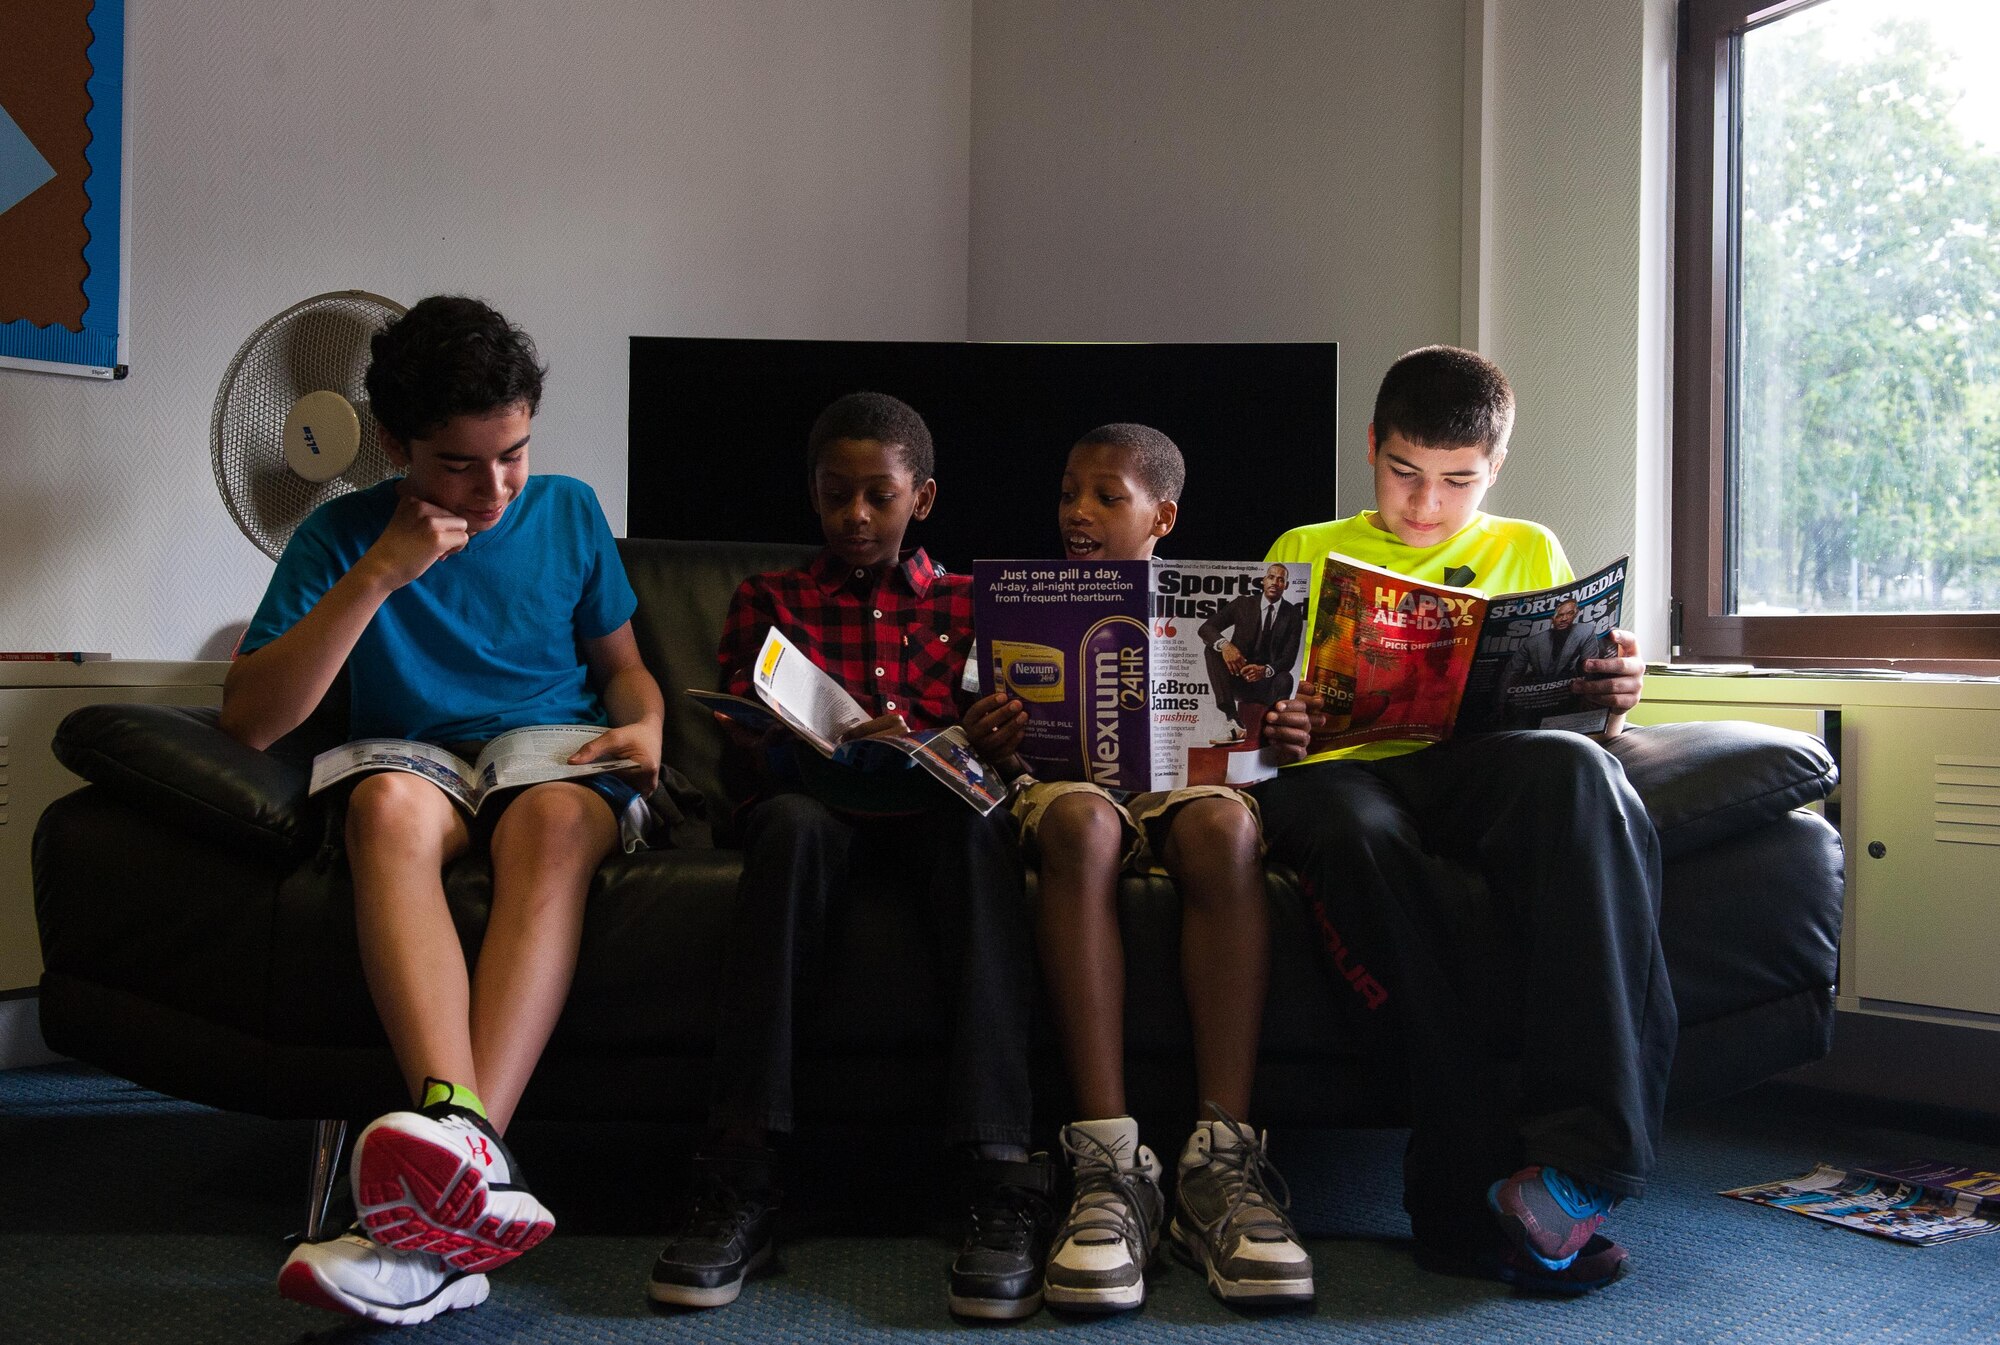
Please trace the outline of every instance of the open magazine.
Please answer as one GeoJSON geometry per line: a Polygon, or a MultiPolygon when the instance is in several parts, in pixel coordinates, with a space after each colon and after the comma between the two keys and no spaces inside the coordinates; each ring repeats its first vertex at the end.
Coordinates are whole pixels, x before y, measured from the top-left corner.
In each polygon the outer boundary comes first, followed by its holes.
{"type": "Polygon", "coordinates": [[[1609,711],[1586,705],[1569,689],[1585,659],[1616,656],[1612,629],[1621,623],[1627,556],[1586,577],[1537,592],[1484,597],[1474,591],[1416,580],[1333,553],[1320,564],[1318,602],[1303,685],[1325,702],[1326,722],[1309,747],[1313,753],[1385,739],[1439,741],[1460,734],[1515,728],[1567,729],[1590,734],[1606,728],[1609,711]]]}
{"type": "Polygon", "coordinates": [[[1264,710],[1295,694],[1304,657],[1304,623],[1312,566],[1305,564],[1155,560],[1144,562],[978,561],[973,565],[980,691],[1004,690],[1021,701],[1029,716],[1020,756],[1040,779],[1083,779],[1126,791],[1164,790],[1194,784],[1247,784],[1274,774],[1278,764],[1258,743],[1264,710]]]}
{"type": "Polygon", "coordinates": [[[870,754],[889,750],[915,762],[981,814],[990,813],[1006,797],[1006,785],[973,751],[959,726],[921,734],[882,734],[844,743],[841,735],[871,718],[852,696],[775,628],[769,632],[752,668],[752,685],[762,703],[724,693],[689,688],[690,697],[759,733],[775,726],[786,727],[830,759],[861,765],[870,754]]]}
{"type": "Polygon", "coordinates": [[[1855,1230],[1917,1245],[1931,1245],[2000,1230],[2000,1174],[1926,1160],[1844,1170],[1821,1163],[1802,1176],[1723,1191],[1724,1196],[1768,1205],[1855,1230]]]}
{"type": "MultiPolygon", "coordinates": [[[[352,741],[315,756],[308,793],[316,794],[337,782],[359,773],[392,770],[413,773],[434,783],[467,813],[475,815],[491,793],[542,782],[593,775],[625,769],[636,764],[622,757],[572,765],[567,758],[607,730],[601,725],[526,726],[497,735],[471,763],[437,745],[409,739],[372,738],[352,741]]],[[[631,815],[619,818],[625,850],[638,849],[652,816],[643,796],[633,800],[631,815]]]]}

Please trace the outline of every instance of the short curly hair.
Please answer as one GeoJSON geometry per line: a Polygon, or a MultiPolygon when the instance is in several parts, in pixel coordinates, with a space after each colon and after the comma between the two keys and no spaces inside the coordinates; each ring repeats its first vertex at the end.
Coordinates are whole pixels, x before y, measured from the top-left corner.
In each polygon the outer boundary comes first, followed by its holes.
{"type": "Polygon", "coordinates": [[[931,434],[921,415],[904,402],[886,394],[865,391],[846,394],[827,406],[816,419],[808,435],[807,466],[810,483],[826,445],[841,439],[872,440],[899,450],[905,467],[910,471],[914,483],[919,486],[934,476],[935,456],[931,434]]]}
{"type": "Polygon", "coordinates": [[[364,379],[374,418],[391,436],[405,444],[433,436],[457,415],[483,416],[520,403],[533,415],[538,409],[547,370],[526,333],[484,302],[467,296],[440,296],[424,298],[371,339],[371,362],[364,379]]]}
{"type": "Polygon", "coordinates": [[[1177,502],[1185,486],[1185,461],[1181,451],[1171,438],[1157,429],[1138,423],[1111,423],[1094,428],[1077,441],[1075,448],[1103,445],[1120,449],[1128,455],[1135,476],[1155,500],[1177,502]]]}

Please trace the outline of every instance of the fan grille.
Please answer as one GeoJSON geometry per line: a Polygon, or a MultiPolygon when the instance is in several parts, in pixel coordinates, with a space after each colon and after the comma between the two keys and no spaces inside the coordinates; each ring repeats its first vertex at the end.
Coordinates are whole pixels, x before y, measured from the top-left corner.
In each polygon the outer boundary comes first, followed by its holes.
{"type": "Polygon", "coordinates": [[[326,501],[385,479],[394,470],[380,446],[363,384],[372,336],[406,310],[392,301],[360,291],[341,291],[311,297],[268,320],[245,341],[226,370],[219,389],[211,422],[212,463],[219,491],[239,527],[263,552],[276,559],[300,521],[326,501]],[[286,417],[299,397],[322,389],[340,394],[356,408],[362,438],[356,459],[344,473],[323,483],[308,482],[289,469],[284,457],[283,434],[286,417]]]}

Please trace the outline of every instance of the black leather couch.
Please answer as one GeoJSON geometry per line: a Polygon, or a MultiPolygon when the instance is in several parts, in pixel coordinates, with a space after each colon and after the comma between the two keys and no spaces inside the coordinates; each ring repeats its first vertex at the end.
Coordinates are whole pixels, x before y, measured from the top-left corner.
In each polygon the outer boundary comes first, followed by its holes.
{"type": "MultiPolygon", "coordinates": [[[[340,712],[330,707],[266,754],[241,747],[214,728],[214,711],[108,704],[75,711],[58,731],[57,757],[91,783],[48,808],[34,838],[35,900],[45,959],[40,1018],[50,1047],[179,1098],[281,1118],[364,1117],[404,1104],[397,1074],[362,981],[337,821],[304,793],[311,752],[340,740],[340,712]]],[[[1836,830],[1806,806],[1828,795],[1835,765],[1817,740],[1752,724],[1679,724],[1632,730],[1613,745],[1660,831],[1666,861],[1662,935],[1682,1025],[1670,1099],[1677,1104],[1723,1095],[1824,1055],[1829,1046],[1844,867],[1836,830]]],[[[587,1116],[610,1094],[641,1118],[693,1122],[705,1112],[717,952],[733,897],[739,855],[698,844],[607,860],[591,894],[574,990],[521,1112],[528,1117],[587,1116]]],[[[863,1120],[924,1111],[942,1053],[936,990],[917,921],[861,878],[831,926],[828,971],[802,1029],[800,1103],[806,1117],[863,1120]]],[[[715,683],[713,652],[730,592],[743,575],[803,560],[807,547],[629,540],[620,546],[640,602],[635,624],[641,651],[669,697],[667,757],[727,813],[715,776],[720,742],[702,709],[677,691],[715,683]]],[[[1397,1090],[1363,1063],[1335,1031],[1329,983],[1291,876],[1272,872],[1273,964],[1255,1111],[1269,1125],[1394,1124],[1397,1090]]],[[[1192,1096],[1189,1031],[1178,990],[1178,900],[1165,880],[1127,879],[1121,896],[1129,960],[1129,1088],[1135,1113],[1179,1118],[1192,1096]]],[[[467,954],[476,950],[489,908],[489,874],[482,858],[454,864],[446,888],[467,954]]],[[[1039,1093],[1053,1119],[1062,1087],[1059,1057],[1046,1036],[1037,1054],[1039,1093]]]]}

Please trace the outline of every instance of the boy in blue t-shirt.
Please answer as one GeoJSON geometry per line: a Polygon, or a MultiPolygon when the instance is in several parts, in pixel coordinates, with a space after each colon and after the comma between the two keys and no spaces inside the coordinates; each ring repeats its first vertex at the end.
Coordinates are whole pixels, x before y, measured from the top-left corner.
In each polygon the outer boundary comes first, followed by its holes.
{"type": "Polygon", "coordinates": [[[571,478],[528,476],[528,438],[544,375],[528,336],[477,299],[429,297],[374,338],[366,384],[386,454],[406,474],[316,509],[290,541],[225,683],[221,727],[259,749],[300,725],[345,666],[350,674],[352,735],[406,737],[466,750],[511,728],[543,724],[608,725],[570,760],[630,759],[629,770],[530,786],[469,822],[435,784],[404,771],[364,776],[347,801],[346,834],[360,951],[371,994],[417,1109],[379,1117],[358,1139],[351,1166],[359,1226],[337,1240],[299,1245],[284,1264],[279,1291],[300,1302],[402,1325],[485,1300],[485,1273],[535,1245],[554,1228],[500,1140],[564,1003],[576,961],[585,899],[595,867],[620,839],[620,817],[658,781],[664,706],[630,630],[636,600],[592,491],[571,478]],[[468,972],[442,886],[443,866],[483,842],[493,867],[492,912],[475,968],[468,972]]]}

